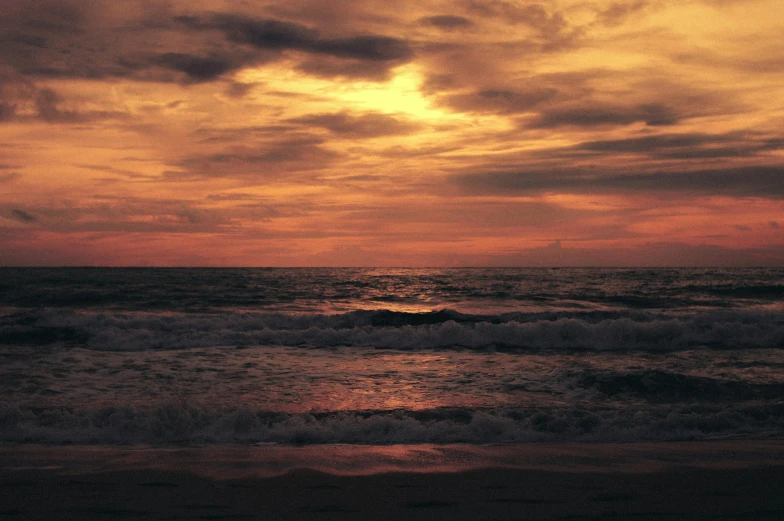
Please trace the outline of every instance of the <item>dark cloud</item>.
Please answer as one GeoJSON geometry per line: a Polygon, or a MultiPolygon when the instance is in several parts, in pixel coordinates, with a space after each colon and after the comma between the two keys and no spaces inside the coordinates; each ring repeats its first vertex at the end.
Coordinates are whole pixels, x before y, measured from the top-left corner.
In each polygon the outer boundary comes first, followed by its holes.
{"type": "Polygon", "coordinates": [[[749,226],[741,225],[734,225],[734,229],[738,231],[744,232],[751,231],[751,229],[749,226]]]}
{"type": "Polygon", "coordinates": [[[239,67],[239,64],[228,58],[224,57],[211,56],[207,57],[196,56],[187,54],[170,52],[162,54],[157,57],[157,61],[160,65],[186,74],[188,78],[194,82],[198,82],[214,80],[229,71],[239,67]]]}
{"type": "Polygon", "coordinates": [[[718,142],[725,142],[731,139],[729,135],[715,135],[696,133],[688,134],[664,134],[617,140],[604,140],[585,142],[576,147],[580,149],[602,152],[649,152],[654,150],[702,146],[718,142]]]}
{"type": "Polygon", "coordinates": [[[336,58],[332,56],[320,56],[318,57],[306,59],[295,66],[295,69],[303,73],[328,79],[342,78],[355,79],[362,79],[372,81],[385,81],[389,79],[390,75],[390,67],[388,63],[384,62],[365,62],[354,60],[347,60],[336,58]]]}
{"type": "Polygon", "coordinates": [[[659,159],[689,159],[735,157],[749,157],[759,153],[779,149],[778,139],[772,139],[757,141],[747,135],[735,133],[723,134],[680,133],[678,134],[663,134],[616,140],[604,140],[584,142],[574,147],[575,150],[601,153],[640,154],[659,159]]]}
{"type": "Polygon", "coordinates": [[[327,114],[317,114],[286,120],[289,122],[307,126],[324,128],[338,135],[354,138],[369,138],[390,135],[408,134],[418,129],[418,125],[399,120],[391,116],[378,113],[369,113],[356,116],[344,112],[327,114]]]}
{"type": "Polygon", "coordinates": [[[240,193],[233,192],[231,193],[226,193],[212,194],[208,195],[205,199],[211,201],[216,201],[220,202],[227,201],[254,201],[262,199],[258,194],[240,193]]]}
{"type": "Polygon", "coordinates": [[[528,112],[537,106],[556,97],[559,92],[556,88],[543,87],[518,91],[499,89],[486,89],[468,94],[457,94],[445,97],[443,103],[457,110],[465,112],[485,112],[507,114],[528,112]]]}
{"type": "Polygon", "coordinates": [[[0,174],[0,183],[10,182],[14,180],[19,178],[21,176],[17,173],[13,172],[12,173],[2,174],[0,174]]]}
{"type": "MultiPolygon", "coordinates": [[[[118,16],[118,11],[100,3],[71,1],[53,2],[42,7],[40,2],[30,3],[17,0],[9,0],[11,8],[5,9],[0,24],[0,69],[5,65],[23,76],[45,78],[82,78],[97,79],[126,77],[144,81],[174,82],[179,81],[190,83],[212,81],[242,67],[262,64],[279,58],[284,51],[297,51],[311,57],[317,56],[364,64],[374,70],[389,68],[412,59],[415,52],[406,40],[375,34],[349,34],[323,35],[315,29],[299,24],[280,20],[255,18],[236,14],[209,14],[202,16],[176,16],[170,8],[155,8],[152,4],[131,9],[125,16],[118,16]],[[102,24],[104,11],[109,22],[102,24]]],[[[342,74],[366,77],[379,77],[384,75],[363,73],[360,65],[353,70],[347,67],[342,74]]],[[[0,117],[13,113],[0,96],[0,117]]]]}
{"type": "Polygon", "coordinates": [[[10,213],[11,218],[25,223],[30,223],[37,222],[38,218],[31,214],[23,210],[17,209],[12,209],[10,213]]]}
{"type": "Polygon", "coordinates": [[[0,70],[5,65],[23,75],[51,77],[75,77],[98,78],[117,74],[123,68],[112,62],[116,57],[117,46],[110,43],[115,38],[107,38],[101,29],[92,30],[89,23],[98,19],[99,12],[89,13],[89,9],[98,6],[93,2],[84,2],[64,0],[41,1],[3,0],[3,13],[0,19],[0,70]],[[116,74],[108,74],[110,69],[116,74]]]}
{"type": "Polygon", "coordinates": [[[322,37],[318,31],[302,25],[284,21],[260,19],[235,15],[220,14],[208,18],[190,17],[178,17],[179,21],[189,28],[206,30],[211,29],[221,31],[228,40],[266,50],[281,51],[290,50],[329,55],[339,58],[383,62],[405,62],[413,57],[413,50],[406,41],[398,38],[376,35],[362,35],[338,38],[322,37]]]}
{"type": "Polygon", "coordinates": [[[53,0],[41,0],[34,2],[10,2],[11,14],[17,14],[21,20],[21,28],[28,30],[40,30],[50,33],[79,33],[85,20],[85,13],[79,7],[77,3],[53,0]]]}
{"type": "Polygon", "coordinates": [[[23,108],[25,104],[29,101],[34,94],[35,90],[33,85],[29,82],[24,80],[17,75],[3,68],[2,59],[3,43],[0,38],[0,123],[11,121],[19,118],[18,109],[23,108]]]}
{"type": "Polygon", "coordinates": [[[631,15],[644,9],[649,6],[648,0],[638,0],[633,2],[617,2],[611,4],[597,13],[597,20],[608,26],[616,26],[621,24],[631,15]]]}
{"type": "Polygon", "coordinates": [[[256,85],[255,83],[245,83],[231,82],[227,88],[225,92],[229,97],[236,98],[241,98],[248,94],[256,85]]]}
{"type": "Polygon", "coordinates": [[[276,211],[266,205],[257,205],[252,208],[234,206],[218,208],[200,205],[200,201],[174,198],[170,199],[140,198],[129,196],[116,197],[109,195],[100,195],[85,201],[60,201],[49,205],[27,210],[14,209],[0,205],[0,215],[7,215],[17,221],[28,224],[35,223],[39,229],[63,233],[82,232],[203,232],[234,229],[237,220],[256,220],[269,219],[276,211]]]}
{"type": "Polygon", "coordinates": [[[780,224],[776,221],[770,221],[769,224],[770,228],[774,229],[778,229],[780,228],[780,224]]]}
{"type": "Polygon", "coordinates": [[[458,86],[458,82],[454,74],[449,74],[445,73],[441,74],[436,74],[431,72],[426,74],[424,81],[421,86],[421,90],[424,94],[429,95],[436,94],[441,91],[451,90],[458,86]]]}
{"type": "Polygon", "coordinates": [[[419,19],[419,23],[436,27],[447,30],[453,30],[453,29],[469,27],[474,24],[468,19],[460,16],[450,15],[438,15],[419,19]]]}
{"type": "Polygon", "coordinates": [[[319,39],[316,31],[302,25],[284,21],[257,19],[238,15],[224,14],[216,14],[208,17],[190,16],[180,16],[175,19],[188,28],[199,30],[219,30],[231,41],[247,44],[257,47],[279,51],[289,49],[306,49],[310,43],[319,39]]]}
{"type": "Polygon", "coordinates": [[[762,197],[780,199],[784,198],[784,167],[772,166],[753,166],[721,169],[711,169],[682,172],[653,172],[637,174],[603,174],[573,170],[537,170],[518,172],[501,172],[457,174],[451,180],[468,192],[488,194],[557,192],[572,193],[656,192],[676,192],[696,194],[762,197]]]}
{"type": "Polygon", "coordinates": [[[50,122],[73,122],[79,120],[77,112],[62,110],[58,107],[62,100],[58,94],[51,89],[43,89],[39,91],[35,101],[39,119],[50,122]]]}
{"type": "Polygon", "coordinates": [[[241,178],[246,180],[273,181],[290,172],[319,170],[327,167],[342,155],[323,147],[324,139],[312,136],[296,136],[283,140],[266,143],[255,148],[249,146],[235,147],[216,153],[195,155],[184,158],[175,165],[183,170],[177,171],[172,170],[164,172],[164,177],[169,180],[187,180],[197,178],[241,178]]]}
{"type": "Polygon", "coordinates": [[[678,266],[701,267],[709,266],[744,267],[765,265],[784,266],[784,248],[780,245],[773,245],[762,248],[749,248],[739,249],[727,248],[712,244],[689,244],[678,242],[650,242],[641,245],[622,248],[610,248],[594,249],[575,247],[550,248],[546,247],[507,252],[490,259],[488,264],[498,266],[533,266],[552,267],[557,266],[628,267],[672,267],[675,258],[678,266]]]}
{"type": "Polygon", "coordinates": [[[0,122],[12,120],[15,115],[16,108],[14,104],[8,103],[0,102],[0,122]]]}
{"type": "Polygon", "coordinates": [[[388,61],[403,62],[410,60],[413,56],[413,51],[406,41],[395,38],[369,35],[340,39],[324,40],[318,41],[305,49],[317,53],[321,53],[343,58],[350,58],[360,60],[390,62],[388,61]]]}
{"type": "MultiPolygon", "coordinates": [[[[531,37],[537,45],[537,50],[544,52],[553,52],[571,48],[575,46],[583,35],[584,30],[580,27],[570,25],[562,13],[552,10],[552,4],[544,3],[526,3],[502,0],[465,0],[462,4],[471,13],[484,18],[494,18],[510,24],[527,27],[531,37]]],[[[515,46],[520,47],[520,41],[515,46]]]]}
{"type": "Polygon", "coordinates": [[[80,111],[61,108],[64,101],[60,95],[52,89],[45,88],[38,91],[35,98],[35,104],[37,111],[37,119],[50,123],[80,123],[108,119],[123,119],[129,116],[127,113],[115,111],[80,111]]]}
{"type": "Polygon", "coordinates": [[[493,17],[500,18],[511,24],[522,24],[536,29],[545,34],[555,34],[567,28],[568,24],[561,13],[549,13],[544,5],[536,3],[521,4],[523,3],[500,0],[469,0],[464,4],[469,11],[484,17],[493,17]]]}
{"type": "Polygon", "coordinates": [[[91,164],[76,164],[75,166],[82,168],[107,174],[110,174],[123,177],[127,180],[153,180],[157,179],[157,176],[142,173],[130,170],[113,167],[105,165],[91,164]]]}
{"type": "Polygon", "coordinates": [[[651,154],[661,159],[711,159],[718,158],[747,157],[755,155],[760,149],[739,146],[737,147],[722,147],[700,148],[690,148],[660,151],[656,154],[651,154]]]}
{"type": "Polygon", "coordinates": [[[529,123],[531,127],[542,128],[549,128],[563,126],[583,126],[629,125],[638,122],[643,122],[650,126],[663,126],[674,125],[681,119],[670,107],[660,104],[646,104],[634,106],[617,106],[597,104],[593,106],[558,107],[541,112],[539,116],[529,123]]]}

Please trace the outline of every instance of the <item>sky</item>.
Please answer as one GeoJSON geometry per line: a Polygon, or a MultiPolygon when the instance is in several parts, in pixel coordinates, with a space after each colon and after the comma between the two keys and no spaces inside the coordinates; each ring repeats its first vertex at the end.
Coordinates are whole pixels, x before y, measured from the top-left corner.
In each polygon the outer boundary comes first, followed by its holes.
{"type": "Polygon", "coordinates": [[[784,266],[784,38],[784,3],[779,0],[553,0],[538,3],[519,0],[279,0],[273,1],[159,0],[4,0],[0,28],[0,266],[784,266]]]}

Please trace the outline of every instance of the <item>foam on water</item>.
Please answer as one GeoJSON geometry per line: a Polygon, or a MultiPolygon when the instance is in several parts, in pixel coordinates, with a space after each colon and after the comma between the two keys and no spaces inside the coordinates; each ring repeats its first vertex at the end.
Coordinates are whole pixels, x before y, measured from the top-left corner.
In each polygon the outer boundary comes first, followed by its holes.
{"type": "Polygon", "coordinates": [[[509,443],[555,441],[621,441],[721,439],[743,437],[767,438],[780,437],[784,424],[784,404],[724,405],[681,405],[674,407],[650,407],[642,411],[626,409],[588,409],[580,407],[539,410],[497,409],[484,410],[442,409],[419,411],[370,411],[290,414],[243,408],[211,411],[183,402],[173,402],[148,410],[138,410],[132,407],[109,407],[90,410],[54,409],[39,411],[0,404],[0,440],[7,442],[58,443],[289,443],[297,444],[340,443],[390,444],[403,443],[509,443]]]}
{"type": "Polygon", "coordinates": [[[467,269],[463,270],[266,270],[0,269],[0,441],[31,443],[503,443],[537,441],[614,441],[784,437],[784,270],[590,270],[467,269]]]}
{"type": "Polygon", "coordinates": [[[59,344],[85,346],[96,350],[137,351],[155,349],[180,349],[226,345],[273,345],[318,348],[342,346],[410,350],[438,349],[573,350],[670,351],[698,348],[729,349],[784,348],[784,313],[751,310],[710,312],[675,316],[642,312],[612,313],[515,313],[496,315],[466,315],[447,310],[430,313],[354,312],[336,315],[290,315],[254,313],[154,315],[139,313],[110,314],[49,310],[21,313],[0,317],[0,344],[34,345],[59,344]]]}

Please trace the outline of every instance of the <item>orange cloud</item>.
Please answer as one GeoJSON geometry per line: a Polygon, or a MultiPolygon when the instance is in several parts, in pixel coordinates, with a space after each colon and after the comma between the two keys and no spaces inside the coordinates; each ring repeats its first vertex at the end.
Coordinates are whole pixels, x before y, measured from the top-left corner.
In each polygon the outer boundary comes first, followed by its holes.
{"type": "Polygon", "coordinates": [[[350,3],[304,0],[238,6],[218,0],[133,3],[31,0],[7,0],[0,31],[0,264],[219,265],[607,265],[676,264],[784,265],[784,168],[784,110],[773,101],[784,97],[781,3],[696,0],[678,4],[660,1],[523,3],[511,0],[440,2],[362,0],[350,3]]]}

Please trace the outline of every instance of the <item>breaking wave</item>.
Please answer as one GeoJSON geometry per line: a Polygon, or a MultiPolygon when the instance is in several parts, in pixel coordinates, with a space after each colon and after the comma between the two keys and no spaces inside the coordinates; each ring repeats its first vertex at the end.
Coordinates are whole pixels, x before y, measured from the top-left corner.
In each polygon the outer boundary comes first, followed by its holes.
{"type": "Polygon", "coordinates": [[[0,316],[0,345],[76,345],[98,350],[121,351],[139,351],[155,349],[179,349],[232,345],[242,346],[353,347],[408,350],[432,349],[569,350],[673,351],[698,348],[735,349],[784,347],[784,313],[752,310],[719,310],[688,315],[671,315],[646,312],[561,312],[473,315],[444,310],[427,313],[407,313],[388,311],[358,311],[333,315],[311,314],[292,315],[261,313],[187,314],[160,315],[145,313],[92,313],[61,310],[38,310],[0,316]]]}
{"type": "Polygon", "coordinates": [[[110,443],[280,443],[291,444],[354,443],[383,444],[410,443],[511,443],[553,441],[619,441],[696,440],[727,438],[776,438],[784,431],[784,403],[728,406],[714,405],[689,405],[649,408],[643,411],[624,409],[591,410],[579,408],[535,410],[504,410],[437,409],[421,411],[366,411],[290,414],[238,408],[210,412],[193,404],[172,402],[144,412],[130,407],[108,407],[92,410],[34,409],[0,405],[0,442],[101,444],[110,443]]]}

